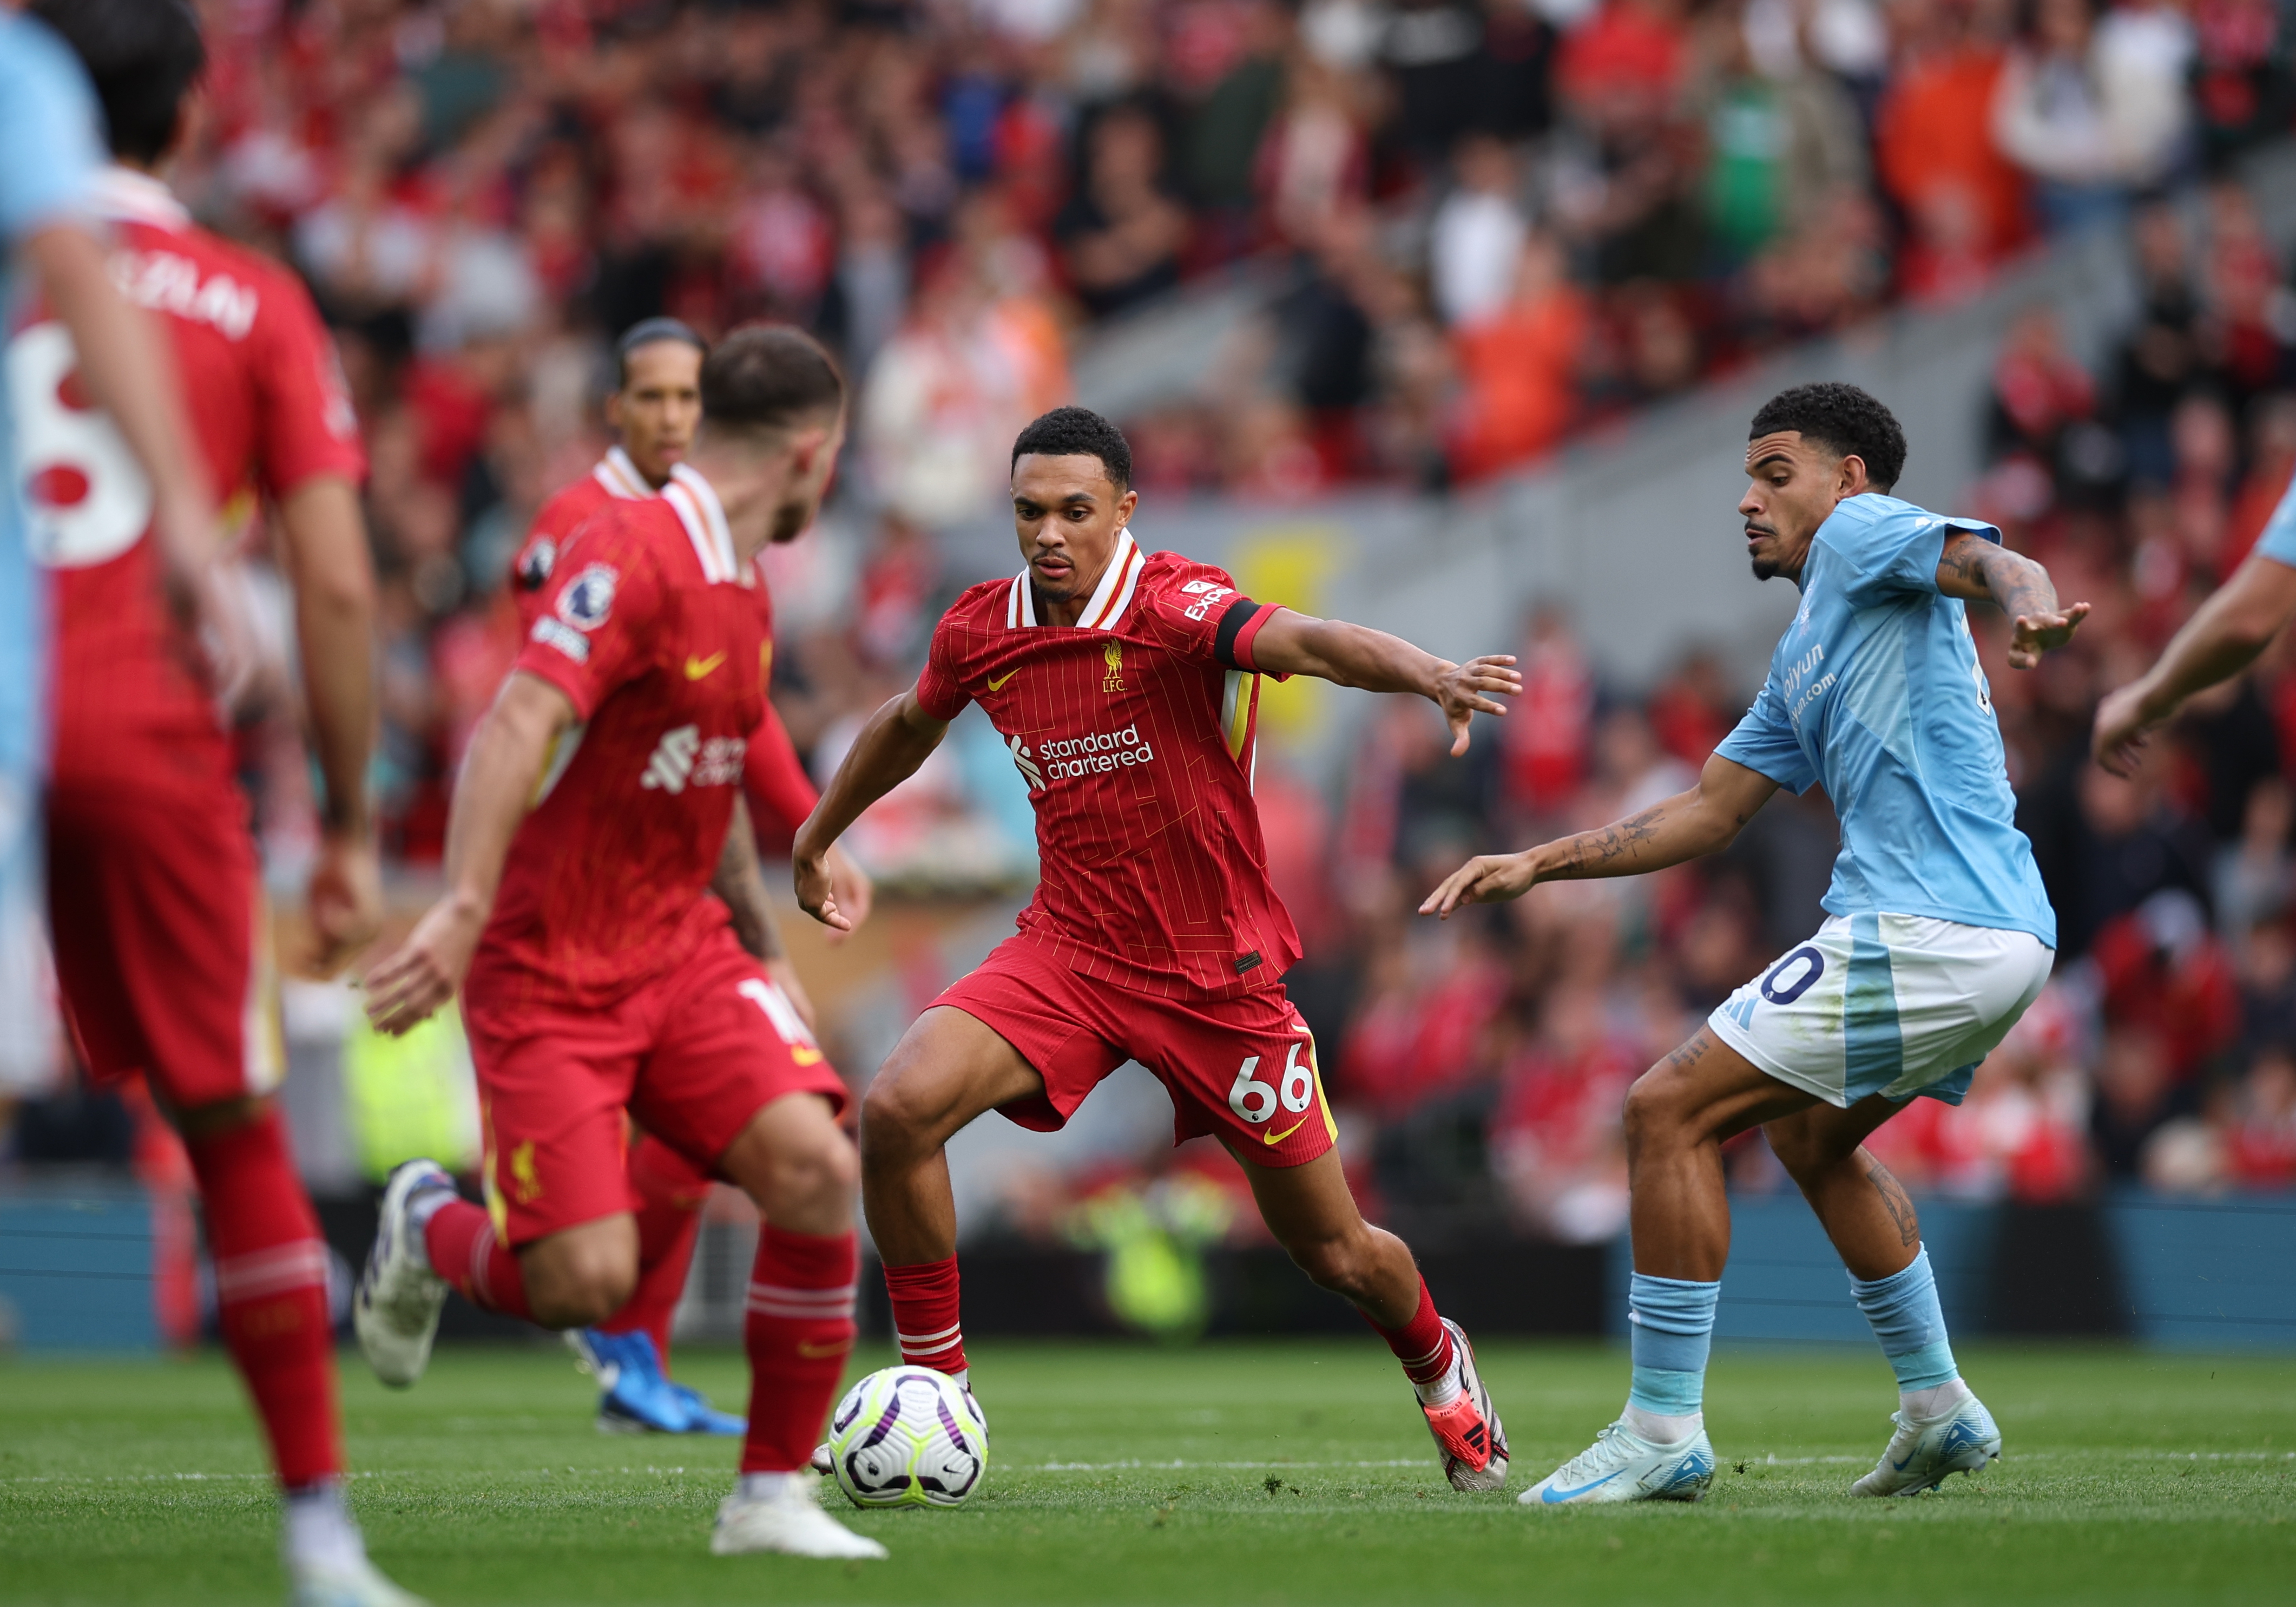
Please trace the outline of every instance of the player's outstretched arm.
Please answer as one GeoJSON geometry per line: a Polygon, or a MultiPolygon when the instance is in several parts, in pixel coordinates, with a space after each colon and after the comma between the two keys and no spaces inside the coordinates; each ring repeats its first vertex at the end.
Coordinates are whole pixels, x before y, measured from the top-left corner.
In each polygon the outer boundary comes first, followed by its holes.
{"type": "Polygon", "coordinates": [[[1477,857],[1446,879],[1420,906],[1420,913],[1446,918],[1462,905],[1513,900],[1539,882],[1628,875],[1658,870],[1725,849],[1779,785],[1757,771],[1718,755],[1709,758],[1695,786],[1618,823],[1514,854],[1477,857]]]}
{"type": "Polygon", "coordinates": [[[817,921],[838,931],[851,931],[854,922],[837,904],[828,862],[830,850],[845,831],[873,803],[914,774],[946,735],[948,723],[933,718],[921,705],[914,687],[884,704],[864,726],[814,810],[796,834],[791,855],[799,905],[817,921]]]}
{"type": "Polygon", "coordinates": [[[343,476],[329,474],[306,480],[288,493],[279,507],[286,561],[294,592],[305,694],[325,797],[320,848],[309,878],[308,897],[315,945],[306,962],[323,975],[337,970],[375,936],[381,913],[380,878],[365,786],[375,723],[374,575],[356,488],[343,476]]]}
{"type": "Polygon", "coordinates": [[[2158,660],[2142,677],[2109,693],[2099,707],[2093,733],[2093,754],[2098,763],[2114,775],[2128,775],[2150,732],[2174,717],[2189,696],[2235,676],[2255,660],[2296,613],[2296,567],[2252,553],[2225,585],[2213,593],[2173,638],[2158,660]]]}
{"type": "Polygon", "coordinates": [[[789,959],[763,880],[753,825],[743,800],[736,796],[722,855],[709,889],[728,906],[737,940],[747,953],[758,959],[791,1002],[810,1030],[816,1024],[811,1003],[789,959]]]}
{"type": "Polygon", "coordinates": [[[1452,755],[1464,754],[1469,745],[1469,725],[1474,712],[1504,717],[1507,709],[1490,694],[1517,695],[1522,688],[1513,655],[1484,655],[1458,665],[1443,660],[1392,635],[1342,621],[1320,619],[1285,609],[1277,611],[1259,631],[1252,648],[1252,662],[1264,672],[1312,676],[1341,685],[1382,693],[1416,693],[1438,704],[1453,731],[1452,755]]]}
{"type": "Polygon", "coordinates": [[[2013,668],[2032,668],[2046,652],[2065,645],[2090,611],[2090,604],[2080,602],[2061,609],[2052,579],[2042,564],[1972,533],[1957,530],[1946,541],[1937,572],[1938,589],[1948,596],[1996,603],[2013,622],[2008,660],[2013,668]]]}
{"type": "Polygon", "coordinates": [[[404,945],[380,963],[366,977],[368,1018],[378,1031],[404,1034],[451,998],[462,982],[488,919],[512,838],[528,812],[556,740],[575,723],[577,710],[562,692],[533,674],[513,670],[473,735],[453,796],[445,852],[446,890],[420,920],[404,945]]]}

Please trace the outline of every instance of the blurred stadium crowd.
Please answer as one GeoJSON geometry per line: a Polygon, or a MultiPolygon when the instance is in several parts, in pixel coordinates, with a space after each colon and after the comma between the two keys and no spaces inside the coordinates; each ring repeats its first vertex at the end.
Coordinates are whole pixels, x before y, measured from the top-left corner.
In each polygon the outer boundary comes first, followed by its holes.
{"type": "MultiPolygon", "coordinates": [[[[1992,682],[2026,818],[2064,927],[2057,983],[1956,1111],[1922,1101],[1876,1144],[1910,1183],[1982,1198],[2067,1199],[2129,1178],[2174,1189],[2296,1186],[2296,657],[2287,648],[2182,725],[2128,783],[2081,762],[2095,697],[2135,674],[2251,543],[2296,463],[2296,293],[2225,163],[2296,117],[2296,13],[2277,0],[205,0],[212,67],[204,128],[175,184],[202,218],[296,263],[333,324],[373,459],[367,504],[382,578],[386,724],[378,783],[388,853],[416,871],[437,860],[454,764],[516,645],[500,579],[534,509],[596,459],[607,337],[659,311],[712,331],[758,315],[802,322],[832,340],[860,384],[853,457],[830,532],[775,557],[789,595],[776,692],[798,745],[825,775],[861,715],[906,681],[949,594],[939,533],[996,512],[1012,433],[1071,390],[1070,357],[1100,328],[1173,294],[1260,275],[1274,291],[1193,393],[1126,419],[1142,488],[1283,504],[1358,483],[1454,488],[1521,464],[1605,420],[1895,301],[1951,302],[2057,232],[2125,228],[2144,280],[2144,312],[2099,372],[2067,355],[2046,311],[2021,323],[1994,372],[1988,473],[1964,498],[2098,610],[2073,652],[1992,682]],[[2199,215],[2151,199],[2195,177],[2212,184],[2199,215]]],[[[1610,820],[1685,784],[1751,693],[1700,653],[1636,700],[1602,685],[1562,613],[1526,622],[1527,697],[1500,736],[1450,764],[1425,709],[1381,708],[1338,795],[1270,761],[1259,780],[1272,853],[1312,958],[1295,973],[1359,1178],[1388,1209],[1502,1214],[1529,1232],[1594,1241],[1624,1224],[1621,1092],[1731,988],[1814,928],[1835,839],[1823,798],[1774,801],[1725,859],[1633,882],[1571,884],[1438,929],[1408,911],[1458,856],[1610,820]]],[[[1028,876],[1026,808],[978,780],[1004,759],[955,744],[880,823],[883,857],[978,862],[984,887],[1028,876]]],[[[244,746],[267,850],[284,886],[311,830],[308,783],[284,687],[244,746]]],[[[1784,1185],[1757,1137],[1731,1152],[1740,1187],[1784,1185]]]]}

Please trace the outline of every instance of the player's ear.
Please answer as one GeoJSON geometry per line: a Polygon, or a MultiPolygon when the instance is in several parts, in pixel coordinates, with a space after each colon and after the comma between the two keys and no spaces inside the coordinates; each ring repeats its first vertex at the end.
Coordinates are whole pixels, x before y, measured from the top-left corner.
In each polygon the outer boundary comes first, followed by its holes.
{"type": "Polygon", "coordinates": [[[1127,526],[1137,505],[1139,498],[1136,489],[1128,488],[1116,506],[1116,521],[1119,528],[1127,526]]]}
{"type": "Polygon", "coordinates": [[[1837,476],[1837,494],[1843,498],[1862,494],[1870,489],[1866,466],[1861,455],[1852,453],[1841,457],[1837,476]]]}

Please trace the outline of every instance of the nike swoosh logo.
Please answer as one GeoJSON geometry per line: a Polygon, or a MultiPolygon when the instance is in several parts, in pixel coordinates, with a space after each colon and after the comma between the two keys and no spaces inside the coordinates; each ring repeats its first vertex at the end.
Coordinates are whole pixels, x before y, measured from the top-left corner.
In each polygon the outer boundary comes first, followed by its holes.
{"type": "Polygon", "coordinates": [[[989,691],[999,691],[1020,672],[1016,669],[1006,673],[1002,678],[989,678],[986,684],[989,691]]]}
{"type": "Polygon", "coordinates": [[[1263,1135],[1263,1142],[1271,1147],[1279,1144],[1297,1131],[1305,1125],[1308,1119],[1303,1117],[1300,1121],[1280,1133],[1267,1133],[1263,1135]]]}
{"type": "Polygon", "coordinates": [[[719,652],[704,660],[689,656],[685,662],[685,674],[689,680],[697,680],[706,677],[723,663],[726,656],[724,652],[719,652]]]}
{"type": "Polygon", "coordinates": [[[1541,1491],[1542,1504],[1561,1504],[1594,1490],[1615,1479],[1626,1470],[1622,1469],[1575,1489],[1559,1491],[1551,1486],[1541,1491]]]}
{"type": "Polygon", "coordinates": [[[1916,1447],[1916,1452],[1909,1455],[1904,1462],[1891,1461],[1890,1465],[1894,1471],[1902,1472],[1906,1469],[1918,1453],[1916,1447]]]}
{"type": "Polygon", "coordinates": [[[849,1345],[839,1342],[821,1342],[800,1341],[797,1348],[800,1356],[810,1359],[817,1359],[843,1355],[850,1349],[849,1345]]]}

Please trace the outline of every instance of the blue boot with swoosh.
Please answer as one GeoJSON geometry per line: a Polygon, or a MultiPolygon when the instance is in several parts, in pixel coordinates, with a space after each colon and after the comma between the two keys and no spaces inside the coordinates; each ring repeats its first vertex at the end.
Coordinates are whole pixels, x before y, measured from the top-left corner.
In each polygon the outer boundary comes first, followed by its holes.
{"type": "Polygon", "coordinates": [[[1593,1446],[1570,1460],[1517,1498],[1524,1505],[1587,1505],[1651,1500],[1696,1502],[1706,1495],[1713,1476],[1714,1458],[1710,1441],[1702,1429],[1681,1441],[1661,1446],[1640,1438],[1621,1420],[1601,1431],[1593,1446]]]}

